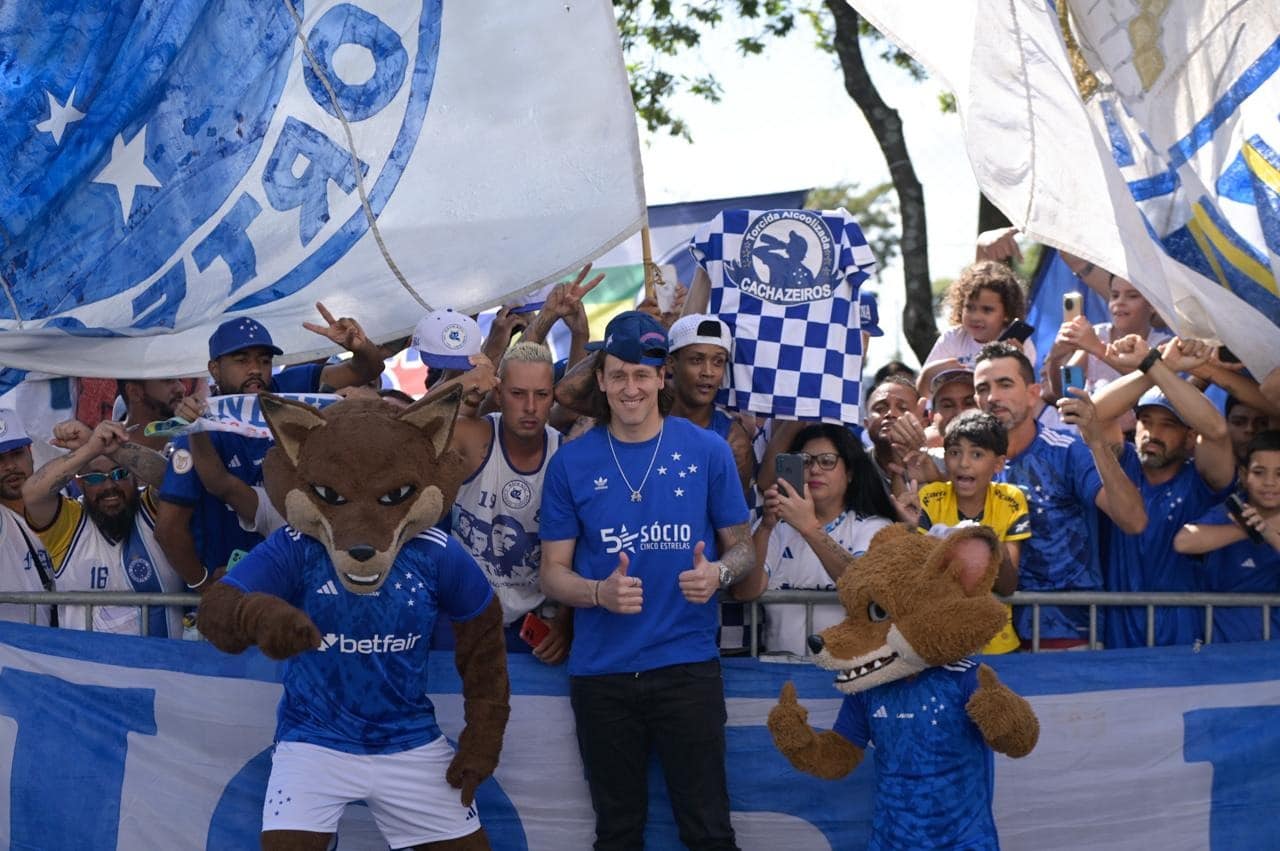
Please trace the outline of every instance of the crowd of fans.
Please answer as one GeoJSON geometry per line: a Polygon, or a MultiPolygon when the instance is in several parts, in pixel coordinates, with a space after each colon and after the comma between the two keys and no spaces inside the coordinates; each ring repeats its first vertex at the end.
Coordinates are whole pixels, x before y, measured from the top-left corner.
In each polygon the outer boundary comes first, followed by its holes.
{"type": "MultiPolygon", "coordinates": [[[[1094,325],[1069,307],[1039,373],[1028,337],[1025,287],[1005,261],[1017,250],[1011,231],[983,235],[977,261],[962,272],[947,294],[950,323],[918,372],[892,362],[868,381],[862,422],[841,424],[769,420],[716,407],[734,345],[730,325],[705,311],[705,278],[664,314],[651,299],[638,308],[663,328],[660,409],[726,441],[753,525],[754,568],[725,588],[725,623],[734,623],[733,606],[778,589],[830,589],[882,527],[904,521],[933,536],[970,523],[989,526],[1003,543],[1005,559],[995,591],[1280,592],[1280,376],[1257,381],[1223,349],[1200,340],[1175,338],[1131,283],[1070,255],[1064,257],[1082,282],[1107,298],[1112,322],[1094,325]],[[778,455],[800,458],[800,487],[776,474],[778,455]]],[[[67,451],[36,470],[22,411],[0,409],[0,591],[202,591],[285,521],[265,494],[260,465],[271,441],[229,431],[166,431],[205,414],[208,396],[268,392],[380,396],[388,406],[407,407],[415,396],[378,387],[384,360],[397,350],[370,342],[354,318],[335,319],[321,308],[323,322],[306,326],[352,353],[343,361],[272,369],[277,349],[267,328],[250,318],[229,319],[209,339],[209,380],[120,379],[114,418],[58,424],[51,442],[67,451]]],[[[540,505],[551,457],[611,414],[602,395],[605,351],[591,352],[583,297],[600,281],[586,270],[551,291],[539,310],[502,309],[484,340],[474,318],[443,309],[425,316],[410,342],[431,372],[422,391],[453,380],[467,392],[451,441],[469,473],[450,515],[440,521],[483,568],[502,604],[510,648],[556,665],[570,654],[574,610],[543,589],[540,505]],[[544,342],[558,321],[573,335],[571,355],[557,363],[544,342]]],[[[1150,628],[1145,607],[1100,608],[1097,637],[1107,648],[1260,639],[1265,631],[1261,608],[1216,608],[1209,636],[1201,607],[1158,607],[1150,628]]],[[[194,633],[174,609],[118,607],[42,606],[6,604],[0,618],[55,626],[173,637],[194,633]]],[[[1037,643],[1042,650],[1084,647],[1091,637],[1088,608],[1045,604],[1035,625],[1031,606],[1012,607],[1008,625],[985,651],[1002,654],[1037,643]]],[[[806,617],[803,606],[766,604],[758,651],[804,655],[806,635],[844,617],[834,600],[806,617]]],[[[686,473],[660,465],[645,477],[686,473]]],[[[436,645],[448,645],[448,630],[436,630],[436,645]]],[[[569,475],[591,478],[596,470],[574,469],[569,475]]]]}

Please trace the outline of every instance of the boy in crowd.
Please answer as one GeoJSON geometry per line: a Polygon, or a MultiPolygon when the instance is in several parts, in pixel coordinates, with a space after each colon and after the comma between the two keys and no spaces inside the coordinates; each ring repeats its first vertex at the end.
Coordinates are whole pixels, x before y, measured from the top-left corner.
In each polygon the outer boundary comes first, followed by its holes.
{"type": "MultiPolygon", "coordinates": [[[[993,589],[997,594],[1008,595],[1016,591],[1021,542],[1031,537],[1031,525],[1025,495],[1013,484],[992,482],[993,476],[1004,467],[1008,448],[1007,432],[992,414],[974,410],[961,413],[948,424],[944,439],[944,460],[949,481],[927,484],[920,491],[921,513],[919,523],[922,532],[978,523],[992,529],[1003,545],[1004,559],[993,589]]],[[[1007,653],[1019,649],[1020,640],[1012,625],[1012,609],[1006,606],[1007,618],[1004,628],[983,649],[982,653],[1007,653]]]]}
{"type": "MultiPolygon", "coordinates": [[[[1277,593],[1280,589],[1280,431],[1270,430],[1261,433],[1250,442],[1246,453],[1242,482],[1245,501],[1240,519],[1233,518],[1225,504],[1216,505],[1193,523],[1185,524],[1174,538],[1173,547],[1179,553],[1197,557],[1201,584],[1205,591],[1235,593],[1277,593]],[[1254,532],[1261,538],[1255,541],[1251,536],[1254,532]]],[[[1214,609],[1213,642],[1260,640],[1263,636],[1261,608],[1222,608],[1214,609]]],[[[1280,613],[1272,613],[1272,635],[1280,626],[1280,613]]]]}

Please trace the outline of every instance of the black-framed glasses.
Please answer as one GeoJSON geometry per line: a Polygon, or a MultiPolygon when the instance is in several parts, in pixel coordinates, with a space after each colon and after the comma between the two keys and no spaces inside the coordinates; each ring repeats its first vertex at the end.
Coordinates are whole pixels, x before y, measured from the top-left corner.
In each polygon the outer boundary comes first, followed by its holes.
{"type": "Polygon", "coordinates": [[[827,471],[833,470],[842,457],[837,453],[829,452],[812,455],[805,453],[799,453],[804,464],[805,468],[815,465],[822,470],[827,471]]]}
{"type": "Polygon", "coordinates": [[[104,484],[107,480],[116,481],[120,481],[128,478],[131,474],[129,470],[123,467],[117,467],[108,472],[92,472],[79,475],[77,479],[84,484],[92,486],[98,486],[104,484]]]}

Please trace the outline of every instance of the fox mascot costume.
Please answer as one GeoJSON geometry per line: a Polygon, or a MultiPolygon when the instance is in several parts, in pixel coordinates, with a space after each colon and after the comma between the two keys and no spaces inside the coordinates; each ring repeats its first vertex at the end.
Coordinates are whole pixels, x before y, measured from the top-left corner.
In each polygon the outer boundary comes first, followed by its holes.
{"type": "Polygon", "coordinates": [[[847,618],[808,640],[815,664],[836,672],[834,686],[846,695],[833,730],[819,732],[810,727],[790,681],[767,720],[776,746],[796,769],[828,780],[843,777],[859,766],[868,743],[874,743],[877,789],[870,849],[999,848],[991,806],[994,750],[1015,758],[1027,755],[1038,741],[1039,723],[1028,702],[1003,685],[989,666],[968,659],[1002,628],[1007,613],[990,592],[1003,556],[994,533],[982,527],[965,527],[940,540],[897,525],[878,531],[864,555],[850,564],[836,585],[847,618]]]}
{"type": "Polygon", "coordinates": [[[276,443],[264,460],[265,486],[272,502],[289,523],[256,548],[202,596],[198,625],[211,644],[235,654],[256,643],[270,658],[287,659],[271,775],[263,810],[262,847],[284,851],[327,848],[346,802],[363,799],[390,847],[468,849],[489,847],[473,803],[476,787],[495,770],[510,707],[501,609],[481,571],[455,540],[431,527],[449,510],[464,475],[462,459],[448,447],[462,391],[453,385],[399,412],[380,399],[348,399],[322,410],[266,394],[259,398],[276,443]],[[465,724],[455,753],[439,731],[426,689],[428,647],[436,617],[450,616],[456,638],[455,662],[462,680],[465,724]]]}

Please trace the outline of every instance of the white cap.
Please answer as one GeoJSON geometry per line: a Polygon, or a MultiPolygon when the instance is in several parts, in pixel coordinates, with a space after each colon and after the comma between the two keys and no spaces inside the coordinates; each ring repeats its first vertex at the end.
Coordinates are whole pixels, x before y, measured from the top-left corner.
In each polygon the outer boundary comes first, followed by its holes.
{"type": "Polygon", "coordinates": [[[669,349],[672,353],[688,345],[707,344],[722,347],[728,352],[732,352],[732,339],[728,325],[717,317],[709,314],[690,314],[679,319],[671,327],[669,333],[669,349]]]}
{"type": "Polygon", "coordinates": [[[481,353],[482,335],[477,322],[466,315],[450,309],[431,311],[416,325],[412,340],[412,346],[417,349],[424,364],[431,367],[466,370],[471,368],[470,356],[481,353]]]}
{"type": "Polygon", "coordinates": [[[27,433],[20,417],[15,411],[7,409],[0,409],[0,453],[7,452],[17,448],[31,444],[32,440],[27,433]]]}

